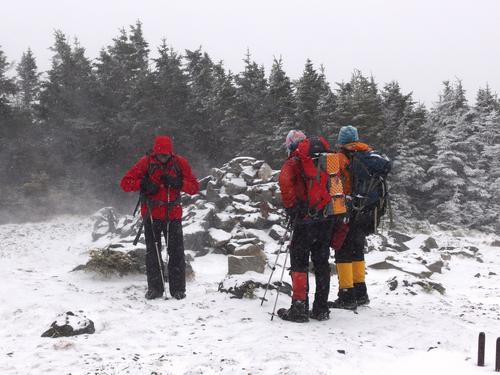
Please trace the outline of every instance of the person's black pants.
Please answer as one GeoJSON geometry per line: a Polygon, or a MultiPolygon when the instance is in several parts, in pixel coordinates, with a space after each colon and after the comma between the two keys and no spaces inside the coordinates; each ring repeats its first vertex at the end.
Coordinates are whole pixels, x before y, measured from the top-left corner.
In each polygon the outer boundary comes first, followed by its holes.
{"type": "MultiPolygon", "coordinates": [[[[154,290],[163,291],[164,289],[160,271],[160,264],[164,273],[163,262],[159,262],[159,254],[155,245],[155,240],[160,252],[162,247],[161,240],[163,234],[165,241],[168,245],[167,251],[168,259],[167,271],[170,295],[172,295],[176,292],[185,292],[186,287],[185,278],[185,259],[183,239],[182,224],[181,220],[174,220],[169,222],[153,219],[153,229],[150,220],[145,218],[144,222],[146,246],[146,268],[147,274],[148,290],[154,290]]],[[[165,272],[163,276],[167,277],[165,272]]]]}
{"type": "Polygon", "coordinates": [[[349,230],[343,245],[339,251],[335,251],[335,263],[347,263],[359,261],[364,261],[364,251],[366,236],[365,230],[361,227],[357,225],[350,223],[349,226],[349,230]]]}
{"type": "Polygon", "coordinates": [[[330,286],[330,271],[329,260],[330,250],[329,246],[331,237],[332,227],[332,220],[296,223],[290,247],[291,267],[291,272],[308,272],[309,264],[309,255],[313,263],[316,283],[315,298],[313,305],[313,310],[318,311],[328,309],[327,305],[330,286]]]}

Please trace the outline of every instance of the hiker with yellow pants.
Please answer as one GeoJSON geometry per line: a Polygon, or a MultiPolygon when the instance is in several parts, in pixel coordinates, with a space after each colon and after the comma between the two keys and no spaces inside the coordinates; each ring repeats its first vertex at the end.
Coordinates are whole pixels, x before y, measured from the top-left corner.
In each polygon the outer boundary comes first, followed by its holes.
{"type": "MultiPolygon", "coordinates": [[[[334,302],[328,301],[328,307],[332,308],[354,310],[360,305],[367,305],[370,301],[367,292],[365,280],[365,268],[364,249],[366,241],[366,237],[371,231],[366,228],[372,224],[368,224],[363,220],[359,220],[361,217],[358,212],[351,207],[349,215],[349,226],[347,235],[343,243],[339,249],[335,249],[335,259],[339,285],[338,297],[334,302]]],[[[350,165],[345,170],[343,176],[344,194],[350,197],[353,193],[353,185],[356,176],[353,176],[352,160],[354,154],[368,153],[372,151],[371,147],[365,143],[359,142],[358,132],[356,128],[350,125],[341,127],[338,138],[339,152],[343,153],[349,160],[350,165]]]]}

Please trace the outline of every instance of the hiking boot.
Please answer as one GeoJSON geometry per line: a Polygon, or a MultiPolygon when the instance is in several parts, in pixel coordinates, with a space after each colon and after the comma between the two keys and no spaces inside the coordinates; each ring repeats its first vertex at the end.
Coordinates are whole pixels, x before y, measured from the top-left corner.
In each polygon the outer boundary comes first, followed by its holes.
{"type": "Polygon", "coordinates": [[[348,288],[344,289],[340,289],[338,293],[338,299],[334,301],[328,301],[328,307],[336,309],[343,309],[355,311],[357,308],[357,304],[356,299],[355,292],[354,288],[348,288]]]}
{"type": "Polygon", "coordinates": [[[354,286],[356,298],[357,305],[359,306],[364,305],[368,305],[370,302],[367,292],[366,284],[364,282],[362,283],[355,283],[354,286]]]}
{"type": "Polygon", "coordinates": [[[146,299],[150,300],[162,297],[163,296],[163,292],[155,289],[151,289],[146,292],[145,297],[146,299]]]}
{"type": "Polygon", "coordinates": [[[186,296],[185,292],[177,291],[178,292],[174,292],[172,296],[174,296],[172,297],[178,300],[184,299],[186,296]]]}
{"type": "Polygon", "coordinates": [[[277,311],[277,314],[281,319],[294,322],[309,322],[309,312],[306,306],[306,301],[292,301],[291,307],[288,309],[282,308],[277,311]]]}
{"type": "Polygon", "coordinates": [[[322,321],[329,320],[330,318],[330,312],[329,310],[315,311],[314,309],[310,311],[309,317],[312,319],[319,320],[317,321],[322,321]]]}

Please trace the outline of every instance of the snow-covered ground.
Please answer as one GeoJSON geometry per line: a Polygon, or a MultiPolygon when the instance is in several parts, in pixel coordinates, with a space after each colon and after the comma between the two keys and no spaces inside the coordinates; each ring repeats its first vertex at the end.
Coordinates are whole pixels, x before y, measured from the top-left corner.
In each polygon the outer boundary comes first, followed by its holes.
{"type": "MultiPolygon", "coordinates": [[[[188,285],[186,300],[145,300],[145,276],[105,279],[83,272],[70,272],[74,267],[87,261],[88,251],[92,246],[90,218],[60,217],[49,222],[0,226],[0,374],[151,374],[385,374],[479,374],[492,372],[494,363],[494,342],[500,334],[500,296],[498,290],[500,274],[500,248],[490,247],[491,238],[478,236],[460,240],[460,246],[471,245],[479,247],[480,260],[454,254],[445,266],[442,274],[434,273],[429,279],[446,287],[445,295],[421,290],[414,295],[401,285],[392,292],[386,282],[396,276],[400,282],[407,274],[394,269],[384,270],[368,269],[367,280],[371,301],[370,306],[359,308],[357,313],[333,310],[330,321],[296,324],[269,318],[275,294],[261,308],[259,299],[231,299],[229,295],[217,291],[218,283],[227,276],[227,256],[218,254],[197,257],[192,263],[196,276],[188,285]],[[40,337],[57,315],[70,310],[82,310],[95,324],[96,334],[54,339],[40,337]],[[477,336],[481,330],[487,335],[486,368],[475,367],[477,336]]],[[[426,236],[416,236],[408,244],[411,249],[402,254],[415,254],[426,236]]],[[[445,233],[434,234],[440,246],[446,246],[450,240],[445,233]]],[[[368,264],[376,261],[382,254],[374,250],[367,255],[368,264]]],[[[243,277],[267,281],[268,274],[252,274],[243,277]]],[[[289,297],[282,294],[277,307],[288,307],[289,297]]],[[[336,289],[336,280],[332,278],[332,299],[336,289]]],[[[406,255],[397,260],[404,265],[406,255]]]]}

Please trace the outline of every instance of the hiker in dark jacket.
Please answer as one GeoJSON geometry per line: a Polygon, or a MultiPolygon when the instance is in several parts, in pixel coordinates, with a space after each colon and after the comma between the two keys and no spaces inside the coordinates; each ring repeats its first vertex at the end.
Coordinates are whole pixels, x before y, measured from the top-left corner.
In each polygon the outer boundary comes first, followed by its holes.
{"type": "MultiPolygon", "coordinates": [[[[355,310],[358,305],[365,305],[370,302],[368,297],[365,279],[365,268],[364,249],[366,240],[367,232],[365,223],[356,220],[356,213],[351,210],[348,233],[342,246],[338,251],[335,251],[335,257],[339,286],[338,295],[338,299],[332,302],[328,302],[329,308],[337,308],[355,310]]],[[[367,152],[373,149],[367,144],[359,141],[358,131],[355,127],[349,125],[341,128],[338,135],[338,144],[341,152],[351,159],[351,154],[357,152],[367,152]]],[[[343,177],[345,195],[348,196],[352,194],[353,177],[348,166],[343,177]]]]}
{"type": "Polygon", "coordinates": [[[152,153],[141,158],[125,175],[122,179],[120,185],[125,192],[141,191],[142,198],[141,212],[144,222],[146,245],[146,265],[148,288],[145,298],[150,299],[161,297],[164,292],[164,276],[163,261],[161,261],[161,239],[162,233],[168,246],[168,278],[170,293],[175,299],[181,299],[185,297],[186,286],[185,279],[185,260],[182,227],[181,191],[191,195],[198,193],[199,189],[199,184],[186,159],[173,153],[173,147],[171,139],[167,136],[157,136],[155,142],[152,153]]]}

